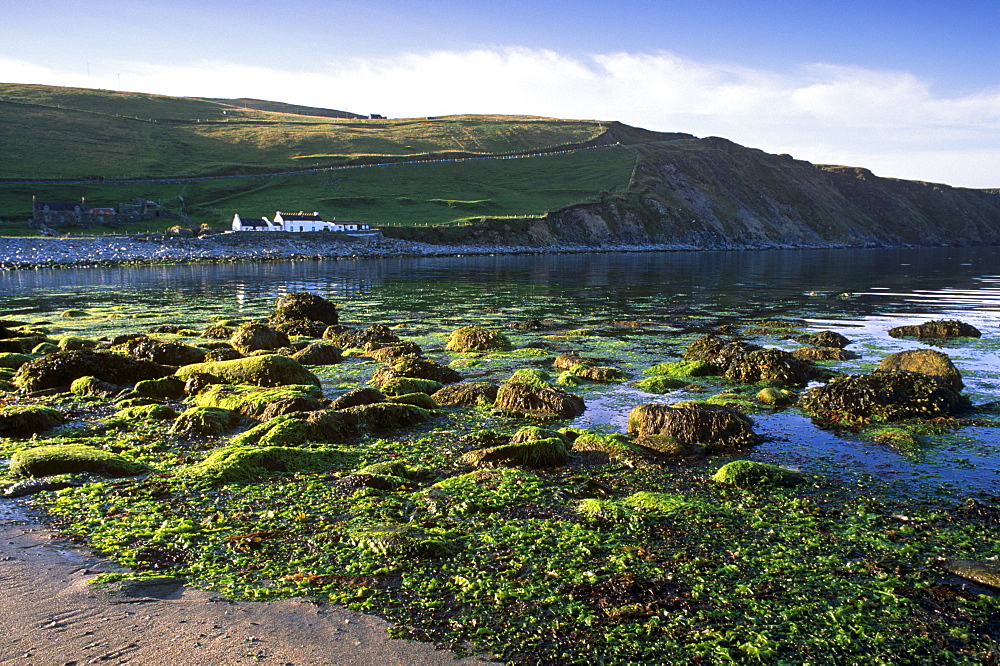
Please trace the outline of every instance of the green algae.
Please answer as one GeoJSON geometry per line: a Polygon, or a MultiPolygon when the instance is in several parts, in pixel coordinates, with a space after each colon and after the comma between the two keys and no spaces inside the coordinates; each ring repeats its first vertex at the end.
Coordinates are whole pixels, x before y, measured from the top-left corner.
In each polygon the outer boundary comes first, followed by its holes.
{"type": "Polygon", "coordinates": [[[351,454],[342,450],[326,448],[309,449],[275,446],[246,446],[234,445],[217,449],[202,461],[182,469],[178,473],[181,477],[191,479],[207,485],[252,482],[289,474],[322,472],[349,466],[354,459],[351,454]]]}
{"type": "Polygon", "coordinates": [[[276,388],[265,388],[256,386],[221,384],[213,384],[190,399],[196,406],[207,407],[215,407],[234,411],[249,416],[259,415],[271,404],[283,400],[299,398],[322,398],[322,391],[316,386],[307,384],[303,385],[287,385],[276,388]]]}
{"type": "Polygon", "coordinates": [[[85,472],[114,477],[132,476],[145,473],[150,470],[147,466],[101,449],[80,444],[41,445],[19,451],[12,456],[7,473],[14,477],[23,476],[39,477],[63,474],[77,474],[85,472]]]}
{"type": "Polygon", "coordinates": [[[225,361],[199,363],[183,366],[177,370],[176,376],[183,380],[196,373],[215,375],[227,383],[255,385],[268,387],[311,384],[319,386],[320,380],[293,358],[272,354],[263,355],[225,361]]]}
{"type": "Polygon", "coordinates": [[[804,477],[799,473],[776,466],[748,460],[736,460],[721,466],[711,478],[715,482],[744,489],[759,489],[769,487],[790,487],[804,483],[804,477]]]}

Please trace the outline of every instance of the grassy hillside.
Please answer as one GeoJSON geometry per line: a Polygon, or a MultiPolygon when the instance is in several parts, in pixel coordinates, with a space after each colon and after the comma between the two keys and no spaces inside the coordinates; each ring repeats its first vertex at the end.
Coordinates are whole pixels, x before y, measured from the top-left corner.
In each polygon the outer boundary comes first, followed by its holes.
{"type": "Polygon", "coordinates": [[[458,116],[431,119],[367,120],[333,118],[331,110],[247,101],[256,108],[238,108],[239,100],[214,100],[170,97],[133,93],[0,83],[0,144],[13,159],[0,160],[0,178],[19,179],[97,177],[122,178],[272,171],[335,165],[357,158],[414,157],[445,153],[501,153],[524,152],[589,141],[604,132],[607,124],[590,121],[567,121],[532,117],[458,116]]]}

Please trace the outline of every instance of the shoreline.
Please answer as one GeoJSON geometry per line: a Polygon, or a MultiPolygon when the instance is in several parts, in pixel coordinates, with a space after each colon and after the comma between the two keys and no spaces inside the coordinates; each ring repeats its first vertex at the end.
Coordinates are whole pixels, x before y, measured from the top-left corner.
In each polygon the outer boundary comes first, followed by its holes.
{"type": "MultiPolygon", "coordinates": [[[[191,238],[173,238],[155,239],[115,236],[73,237],[0,237],[0,270],[8,271],[53,268],[75,268],[202,263],[235,263],[240,262],[447,257],[473,256],[702,251],[845,249],[884,247],[872,245],[857,246],[831,245],[805,246],[795,245],[698,247],[685,244],[615,244],[595,246],[570,244],[541,246],[519,245],[442,245],[382,237],[356,238],[336,237],[318,238],[314,236],[283,234],[279,237],[263,234],[230,233],[191,238]]],[[[916,247],[901,244],[900,248],[916,247]]]]}

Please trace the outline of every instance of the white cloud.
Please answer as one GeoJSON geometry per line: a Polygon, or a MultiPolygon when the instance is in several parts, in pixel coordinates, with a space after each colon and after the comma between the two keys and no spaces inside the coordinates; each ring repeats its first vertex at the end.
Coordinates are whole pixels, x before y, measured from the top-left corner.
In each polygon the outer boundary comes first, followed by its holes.
{"type": "Polygon", "coordinates": [[[547,50],[520,48],[484,48],[467,51],[432,51],[310,65],[308,74],[216,61],[178,67],[138,62],[106,64],[91,78],[12,60],[0,60],[0,80],[92,87],[117,88],[120,73],[122,89],[183,96],[252,97],[399,117],[470,113],[532,114],[569,118],[614,119],[652,129],[724,136],[742,144],[822,163],[834,162],[865,166],[882,175],[943,182],[974,187],[1000,187],[1000,88],[958,97],[936,96],[931,85],[909,72],[870,70],[844,65],[812,64],[786,74],[723,64],[697,62],[669,53],[611,53],[576,58],[547,50]]]}

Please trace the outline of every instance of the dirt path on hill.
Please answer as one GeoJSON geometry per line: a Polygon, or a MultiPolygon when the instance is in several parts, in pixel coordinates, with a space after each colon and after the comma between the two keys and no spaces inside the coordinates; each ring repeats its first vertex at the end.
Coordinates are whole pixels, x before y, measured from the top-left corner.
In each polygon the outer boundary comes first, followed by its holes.
{"type": "Polygon", "coordinates": [[[0,500],[0,664],[33,665],[131,664],[145,666],[268,664],[295,665],[329,664],[363,666],[466,664],[484,663],[473,659],[456,660],[451,653],[436,650],[430,645],[387,638],[385,620],[329,605],[318,605],[302,600],[256,603],[219,601],[209,592],[186,589],[169,578],[152,585],[111,586],[97,590],[87,582],[100,572],[123,570],[115,564],[76,547],[36,521],[11,500],[0,500]]]}

